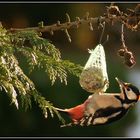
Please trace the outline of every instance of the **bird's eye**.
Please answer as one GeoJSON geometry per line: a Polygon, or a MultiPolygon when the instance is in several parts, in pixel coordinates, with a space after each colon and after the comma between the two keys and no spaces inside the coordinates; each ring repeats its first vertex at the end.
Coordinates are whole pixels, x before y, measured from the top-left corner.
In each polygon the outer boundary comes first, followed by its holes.
{"type": "Polygon", "coordinates": [[[128,91],[132,90],[128,87],[127,90],[128,91]]]}

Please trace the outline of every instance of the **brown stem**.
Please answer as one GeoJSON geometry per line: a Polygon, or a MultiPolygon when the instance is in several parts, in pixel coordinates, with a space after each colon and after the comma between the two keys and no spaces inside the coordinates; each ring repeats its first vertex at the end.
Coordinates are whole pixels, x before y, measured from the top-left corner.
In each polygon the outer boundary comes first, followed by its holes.
{"type": "Polygon", "coordinates": [[[121,35],[122,47],[123,47],[126,52],[127,50],[127,48],[125,44],[124,35],[124,24],[122,24],[121,31],[121,35]]]}
{"type": "MultiPolygon", "coordinates": [[[[37,27],[21,28],[12,28],[7,31],[13,32],[22,31],[30,31],[34,30],[38,32],[50,32],[50,33],[55,31],[67,29],[72,28],[76,28],[80,26],[78,25],[85,24],[90,24],[88,23],[94,24],[98,24],[98,19],[99,19],[98,17],[92,18],[94,17],[91,17],[86,19],[84,18],[81,19],[79,18],[72,22],[69,21],[64,23],[58,24],[58,22],[55,24],[50,25],[46,26],[41,27],[43,28],[37,27]]],[[[107,22],[111,21],[110,20],[110,18],[108,17],[100,17],[100,20],[102,22],[106,21],[107,22]]],[[[122,16],[121,18],[119,17],[113,17],[111,20],[116,21],[121,21],[122,16]]]]}

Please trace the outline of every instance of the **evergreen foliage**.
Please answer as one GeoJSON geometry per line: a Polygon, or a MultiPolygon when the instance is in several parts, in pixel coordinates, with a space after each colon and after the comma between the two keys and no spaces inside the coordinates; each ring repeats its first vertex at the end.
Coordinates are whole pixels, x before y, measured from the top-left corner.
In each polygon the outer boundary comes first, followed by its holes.
{"type": "Polygon", "coordinates": [[[82,66],[73,63],[68,60],[62,60],[60,51],[51,43],[48,40],[41,37],[41,34],[35,31],[22,31],[10,32],[5,29],[4,29],[1,24],[0,31],[0,90],[4,90],[9,96],[11,98],[11,102],[14,103],[17,109],[20,109],[20,107],[24,108],[26,110],[32,106],[32,100],[34,100],[38,105],[47,119],[48,113],[47,114],[48,110],[53,118],[54,116],[54,112],[58,117],[62,123],[65,123],[63,119],[55,108],[52,103],[51,103],[42,96],[36,88],[35,85],[31,79],[29,79],[20,66],[16,54],[20,53],[21,54],[25,57],[29,66],[29,70],[28,70],[30,73],[36,68],[42,69],[48,74],[51,81],[52,85],[55,83],[56,79],[58,79],[63,83],[67,84],[67,74],[68,72],[78,77],[82,70],[82,66]]]}

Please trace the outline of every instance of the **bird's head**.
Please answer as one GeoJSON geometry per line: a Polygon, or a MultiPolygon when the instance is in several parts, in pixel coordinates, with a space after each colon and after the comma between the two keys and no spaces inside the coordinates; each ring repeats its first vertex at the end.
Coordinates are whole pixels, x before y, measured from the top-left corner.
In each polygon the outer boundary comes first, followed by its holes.
{"type": "Polygon", "coordinates": [[[126,83],[116,77],[115,79],[116,79],[120,87],[121,91],[124,95],[125,96],[126,96],[128,100],[132,101],[136,101],[140,100],[140,92],[138,88],[130,83],[126,83]]]}

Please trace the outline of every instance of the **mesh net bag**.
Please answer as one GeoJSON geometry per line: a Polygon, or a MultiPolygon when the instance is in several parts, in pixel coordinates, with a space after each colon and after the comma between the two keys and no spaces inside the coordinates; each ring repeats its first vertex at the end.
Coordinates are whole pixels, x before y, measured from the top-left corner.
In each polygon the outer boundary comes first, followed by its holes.
{"type": "Polygon", "coordinates": [[[100,44],[96,46],[94,50],[89,50],[90,55],[88,60],[80,76],[79,82],[82,88],[89,92],[94,93],[100,93],[105,92],[108,87],[109,87],[109,83],[106,64],[105,52],[103,46],[100,44]]]}

